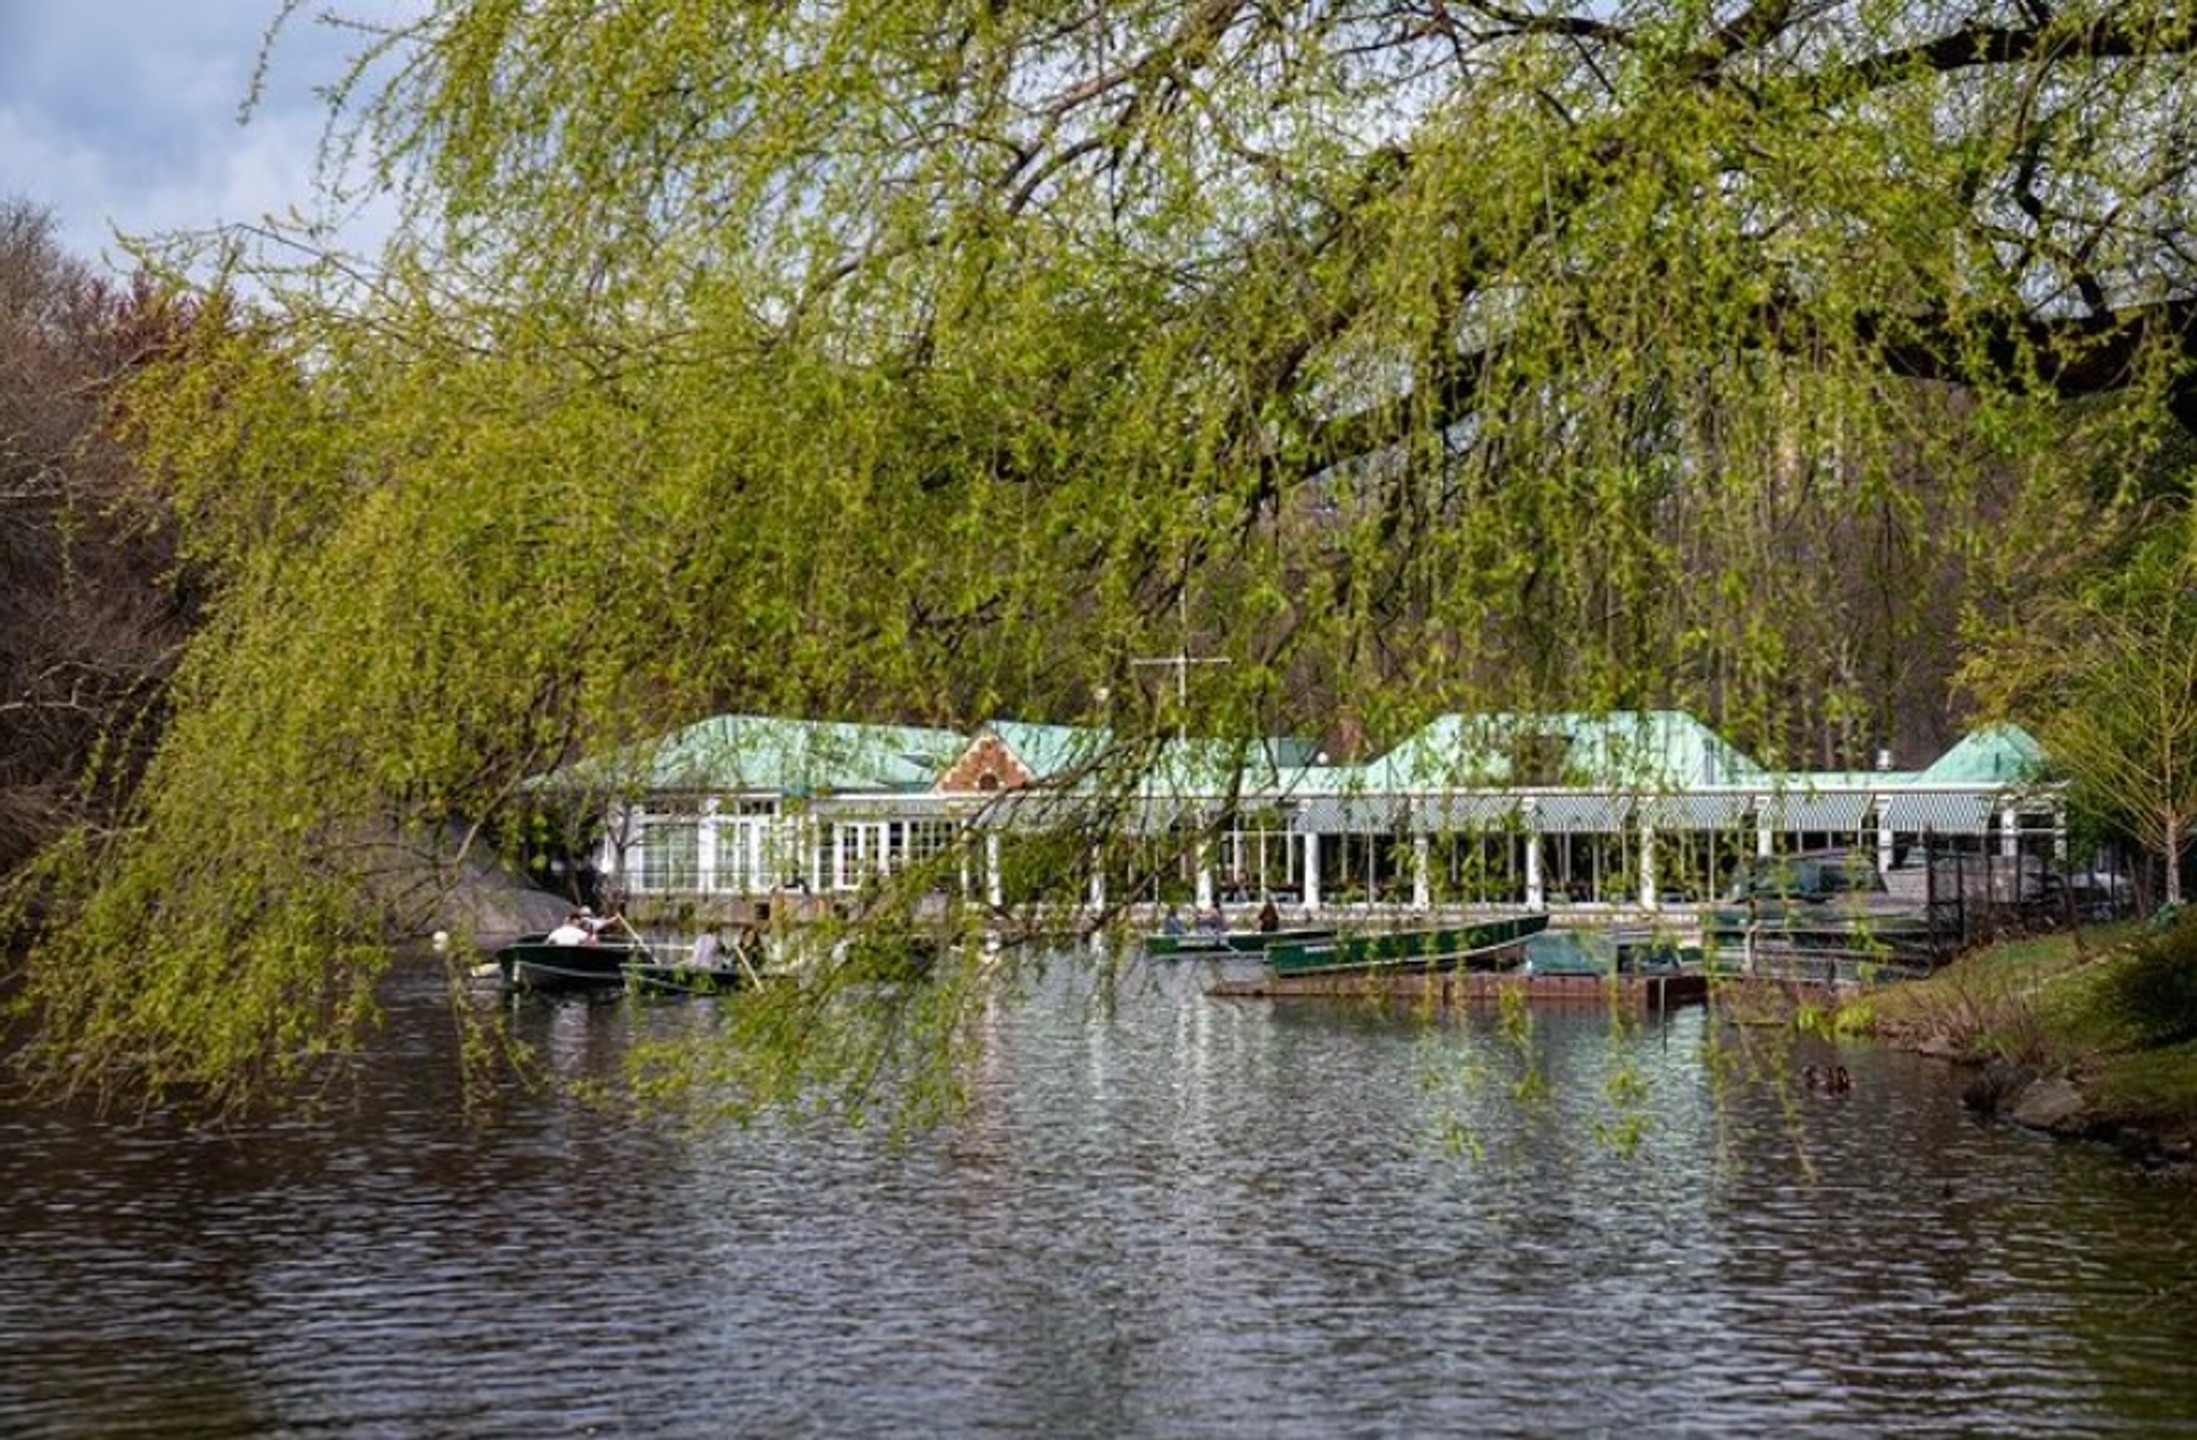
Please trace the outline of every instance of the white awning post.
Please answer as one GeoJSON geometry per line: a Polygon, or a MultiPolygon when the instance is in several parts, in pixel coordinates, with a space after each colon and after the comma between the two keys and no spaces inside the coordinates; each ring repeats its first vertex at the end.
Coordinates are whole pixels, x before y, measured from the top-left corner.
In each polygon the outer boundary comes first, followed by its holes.
{"type": "Polygon", "coordinates": [[[1639,898],[1642,908],[1652,911],[1659,907],[1659,890],[1656,871],[1656,835],[1652,822],[1644,818],[1640,823],[1639,833],[1640,853],[1640,880],[1639,898]]]}
{"type": "Polygon", "coordinates": [[[1214,881],[1210,838],[1201,834],[1194,845],[1195,887],[1195,907],[1202,912],[1214,908],[1214,881]]]}
{"type": "Polygon", "coordinates": [[[1308,913],[1317,913],[1321,908],[1319,849],[1319,836],[1317,832],[1309,832],[1304,835],[1303,857],[1304,861],[1303,907],[1308,913]]]}
{"type": "Polygon", "coordinates": [[[988,830],[984,836],[985,849],[986,903],[995,910],[1004,907],[1004,880],[1002,870],[1002,853],[1001,834],[996,830],[988,830]]]}
{"type": "Polygon", "coordinates": [[[1535,802],[1529,798],[1521,809],[1525,830],[1526,905],[1529,910],[1538,912],[1548,910],[1541,838],[1535,802]]]}
{"type": "Polygon", "coordinates": [[[1420,912],[1431,909],[1431,837],[1422,832],[1413,836],[1413,907],[1420,912]]]}
{"type": "Polygon", "coordinates": [[[719,839],[718,828],[718,798],[713,796],[703,799],[698,826],[696,861],[696,889],[705,895],[715,890],[715,878],[719,868],[717,861],[719,839]]]}
{"type": "Polygon", "coordinates": [[[634,817],[630,809],[623,808],[611,814],[611,820],[597,846],[595,858],[595,868],[599,875],[607,877],[621,873],[623,869],[623,857],[615,837],[632,827],[634,817]]]}

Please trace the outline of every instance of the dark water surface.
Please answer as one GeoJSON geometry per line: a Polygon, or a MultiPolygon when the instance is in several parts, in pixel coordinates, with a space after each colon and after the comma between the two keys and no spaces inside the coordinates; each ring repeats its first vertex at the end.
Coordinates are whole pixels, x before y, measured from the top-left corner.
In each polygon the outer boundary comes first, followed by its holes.
{"type": "MultiPolygon", "coordinates": [[[[485,1127],[461,1118],[436,981],[402,987],[360,1110],[216,1135],[0,1108],[0,1436],[710,1436],[2197,1435],[2197,1191],[2146,1178],[2115,1157],[1970,1120],[1943,1071],[1917,1059],[1849,1048],[1850,1095],[1812,1095],[1754,1073],[1737,1037],[1694,1012],[1639,1026],[1577,1012],[1424,1024],[1317,1005],[1209,1001],[1188,965],[1091,1004],[1089,980],[1064,961],[1031,1001],[995,1015],[971,1113],[898,1151],[879,1134],[828,1129],[693,1132],[547,1095],[520,1100],[485,1127]]],[[[633,1033],[709,1027],[707,1003],[524,1006],[516,1019],[569,1074],[614,1066],[633,1033]]]]}

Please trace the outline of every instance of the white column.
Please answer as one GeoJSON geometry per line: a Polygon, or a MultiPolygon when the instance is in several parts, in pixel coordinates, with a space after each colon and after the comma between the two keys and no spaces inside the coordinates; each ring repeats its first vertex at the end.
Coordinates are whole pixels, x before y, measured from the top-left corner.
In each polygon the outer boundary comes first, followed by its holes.
{"type": "Polygon", "coordinates": [[[1202,912],[1214,908],[1214,878],[1212,868],[1211,843],[1209,837],[1201,835],[1196,842],[1194,849],[1195,881],[1195,907],[1202,912]]]}
{"type": "Polygon", "coordinates": [[[1308,913],[1317,913],[1321,907],[1319,857],[1319,837],[1317,833],[1306,833],[1303,838],[1303,906],[1308,913]]]}
{"type": "Polygon", "coordinates": [[[716,887],[717,859],[719,842],[718,823],[718,801],[714,796],[704,799],[698,825],[696,890],[705,894],[713,892],[716,887]]]}
{"type": "Polygon", "coordinates": [[[1541,835],[1537,826],[1537,818],[1528,803],[1529,807],[1525,813],[1526,906],[1531,911],[1545,911],[1548,907],[1547,903],[1541,835]]]}
{"type": "Polygon", "coordinates": [[[2019,813],[2013,806],[2002,810],[2001,821],[2002,826],[2000,852],[2002,856],[2010,858],[2019,855],[2019,813]]]}
{"type": "Polygon", "coordinates": [[[1001,854],[1001,834],[996,830],[988,830],[984,836],[985,851],[986,901],[994,910],[1004,907],[1004,887],[1001,854]]]}
{"type": "Polygon", "coordinates": [[[1423,832],[1413,837],[1413,905],[1416,910],[1425,911],[1431,909],[1431,838],[1423,832]]]}
{"type": "Polygon", "coordinates": [[[1104,849],[1094,848],[1090,857],[1090,871],[1088,891],[1088,904],[1090,912],[1095,915],[1104,913],[1106,903],[1106,884],[1104,870],[1104,849]]]}
{"type": "Polygon", "coordinates": [[[795,874],[792,864],[798,835],[797,823],[781,809],[768,819],[769,833],[767,847],[769,862],[766,873],[760,871],[760,889],[765,893],[774,893],[790,886],[795,874]]]}
{"type": "Polygon", "coordinates": [[[1639,830],[1640,859],[1639,900],[1642,908],[1653,911],[1659,907],[1659,889],[1656,870],[1656,833],[1651,823],[1643,819],[1639,830]]]}
{"type": "Polygon", "coordinates": [[[632,825],[632,815],[630,811],[623,811],[614,816],[598,844],[594,863],[594,867],[600,876],[607,877],[619,874],[623,869],[621,852],[614,837],[632,825]]]}
{"type": "Polygon", "coordinates": [[[1890,807],[1888,803],[1880,802],[1877,811],[1877,863],[1880,873],[1891,870],[1894,863],[1894,835],[1890,820],[1890,807]]]}

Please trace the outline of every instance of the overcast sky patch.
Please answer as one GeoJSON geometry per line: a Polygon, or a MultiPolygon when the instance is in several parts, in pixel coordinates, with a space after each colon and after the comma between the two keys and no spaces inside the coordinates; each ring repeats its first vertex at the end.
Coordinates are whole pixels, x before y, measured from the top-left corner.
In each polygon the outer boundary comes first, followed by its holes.
{"type": "MultiPolygon", "coordinates": [[[[296,16],[277,38],[265,92],[247,121],[241,119],[263,35],[279,10],[278,0],[75,0],[71,3],[0,0],[0,195],[18,196],[51,209],[64,245],[80,257],[123,263],[114,235],[200,229],[316,209],[315,164],[327,117],[318,88],[338,81],[359,36],[315,21],[319,4],[296,16]]],[[[342,13],[388,15],[403,8],[406,0],[356,0],[337,7],[342,13]]]]}

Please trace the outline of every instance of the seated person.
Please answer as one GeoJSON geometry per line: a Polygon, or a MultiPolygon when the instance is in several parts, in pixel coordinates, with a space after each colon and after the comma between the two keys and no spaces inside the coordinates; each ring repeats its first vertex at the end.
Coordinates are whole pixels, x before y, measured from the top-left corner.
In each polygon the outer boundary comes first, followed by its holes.
{"type": "Polygon", "coordinates": [[[570,913],[560,925],[548,932],[546,942],[553,945],[567,946],[591,943],[596,939],[596,931],[588,925],[584,912],[575,911],[570,913]]]}

